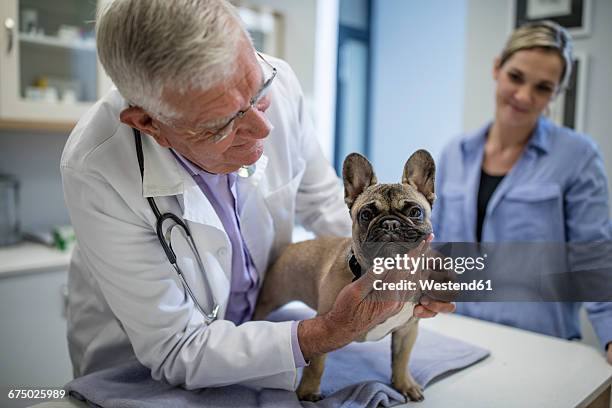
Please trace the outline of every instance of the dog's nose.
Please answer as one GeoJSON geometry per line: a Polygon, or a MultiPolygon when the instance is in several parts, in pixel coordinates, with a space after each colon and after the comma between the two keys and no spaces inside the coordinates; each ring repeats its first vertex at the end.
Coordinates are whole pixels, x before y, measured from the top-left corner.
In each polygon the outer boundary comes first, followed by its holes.
{"type": "Polygon", "coordinates": [[[400,222],[397,220],[391,219],[387,219],[382,222],[382,226],[385,230],[390,231],[394,231],[399,229],[400,227],[400,222]]]}

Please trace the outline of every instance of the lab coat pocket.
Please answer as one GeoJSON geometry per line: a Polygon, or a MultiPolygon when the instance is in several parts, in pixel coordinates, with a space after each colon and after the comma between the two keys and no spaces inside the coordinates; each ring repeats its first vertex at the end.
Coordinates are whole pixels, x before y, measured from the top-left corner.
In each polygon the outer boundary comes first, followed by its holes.
{"type": "MultiPolygon", "coordinates": [[[[441,218],[438,223],[439,231],[434,231],[438,241],[446,241],[450,242],[457,241],[463,241],[467,240],[466,233],[465,206],[466,192],[459,188],[448,187],[442,189],[440,196],[441,200],[439,213],[437,212],[441,218]]],[[[436,209],[436,205],[434,202],[434,212],[436,209]]]]}
{"type": "Polygon", "coordinates": [[[303,176],[305,168],[301,168],[293,178],[287,183],[269,193],[265,197],[266,205],[271,215],[274,224],[275,234],[272,257],[273,260],[276,257],[278,250],[291,242],[295,219],[295,212],[297,192],[303,176]]]}
{"type": "Polygon", "coordinates": [[[528,184],[515,187],[509,190],[499,204],[498,213],[493,215],[496,220],[500,220],[497,230],[502,240],[517,241],[564,241],[563,197],[560,186],[552,183],[547,184],[528,184]]]}

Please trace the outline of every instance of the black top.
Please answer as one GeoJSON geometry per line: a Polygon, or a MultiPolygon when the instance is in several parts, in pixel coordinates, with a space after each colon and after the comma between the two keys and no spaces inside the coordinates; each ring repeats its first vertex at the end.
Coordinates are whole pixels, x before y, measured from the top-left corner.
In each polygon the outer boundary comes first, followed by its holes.
{"type": "Polygon", "coordinates": [[[476,232],[477,242],[480,242],[482,237],[482,229],[488,203],[491,197],[499,184],[503,179],[505,175],[497,176],[488,175],[484,170],[481,170],[480,181],[477,199],[477,225],[476,232]]]}

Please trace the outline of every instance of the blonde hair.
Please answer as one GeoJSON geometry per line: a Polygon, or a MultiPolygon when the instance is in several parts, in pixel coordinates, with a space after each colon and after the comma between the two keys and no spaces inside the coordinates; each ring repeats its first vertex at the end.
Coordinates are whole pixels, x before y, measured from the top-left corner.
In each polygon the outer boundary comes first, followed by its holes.
{"type": "Polygon", "coordinates": [[[549,50],[558,54],[562,59],[564,63],[563,70],[559,84],[558,92],[565,90],[568,85],[571,74],[573,61],[572,54],[573,45],[571,37],[567,30],[555,22],[549,21],[538,21],[540,22],[528,23],[518,28],[512,33],[500,55],[500,68],[515,53],[522,50],[535,49],[540,49],[549,50]]]}
{"type": "Polygon", "coordinates": [[[189,89],[205,90],[232,75],[239,42],[243,33],[250,40],[233,6],[224,0],[114,0],[99,12],[96,25],[96,38],[98,55],[106,72],[124,98],[131,104],[141,107],[159,119],[175,119],[178,115],[162,99],[163,89],[168,88],[182,93],[189,89]]]}

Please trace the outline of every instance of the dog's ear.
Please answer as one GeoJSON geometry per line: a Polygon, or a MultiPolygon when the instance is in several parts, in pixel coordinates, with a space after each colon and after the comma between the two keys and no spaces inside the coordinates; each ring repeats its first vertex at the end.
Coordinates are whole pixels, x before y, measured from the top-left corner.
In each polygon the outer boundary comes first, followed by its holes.
{"type": "Polygon", "coordinates": [[[434,189],[435,179],[435,164],[433,159],[428,151],[421,149],[412,154],[405,164],[401,183],[409,185],[415,188],[424,195],[427,200],[432,206],[435,199],[435,193],[434,189]]]}
{"type": "Polygon", "coordinates": [[[363,156],[357,153],[350,153],[345,159],[343,165],[343,177],[345,196],[345,202],[350,209],[358,196],[368,187],[377,183],[377,180],[370,162],[363,156]]]}

